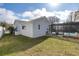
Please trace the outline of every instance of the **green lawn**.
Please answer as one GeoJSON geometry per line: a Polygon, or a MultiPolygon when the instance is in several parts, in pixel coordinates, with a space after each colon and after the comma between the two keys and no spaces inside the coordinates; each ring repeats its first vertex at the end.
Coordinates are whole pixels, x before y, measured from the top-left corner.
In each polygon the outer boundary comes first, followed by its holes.
{"type": "Polygon", "coordinates": [[[63,56],[63,55],[67,56],[70,55],[68,56],[73,55],[71,56],[75,55],[79,55],[79,40],[75,39],[67,38],[52,36],[53,37],[42,37],[34,39],[22,36],[17,36],[9,35],[5,35],[0,41],[0,55],[17,55],[21,56],[24,55],[22,56],[29,55],[44,55],[42,56],[46,55],[45,56],[49,55],[52,56],[57,56],[55,55],[59,56],[63,56]]]}

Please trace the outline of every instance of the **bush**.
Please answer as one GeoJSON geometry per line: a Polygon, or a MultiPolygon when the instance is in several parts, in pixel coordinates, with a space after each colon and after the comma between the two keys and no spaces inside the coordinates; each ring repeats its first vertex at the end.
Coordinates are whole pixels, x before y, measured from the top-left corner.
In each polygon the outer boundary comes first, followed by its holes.
{"type": "Polygon", "coordinates": [[[10,34],[14,34],[14,28],[15,27],[11,26],[7,29],[10,31],[10,34]]]}

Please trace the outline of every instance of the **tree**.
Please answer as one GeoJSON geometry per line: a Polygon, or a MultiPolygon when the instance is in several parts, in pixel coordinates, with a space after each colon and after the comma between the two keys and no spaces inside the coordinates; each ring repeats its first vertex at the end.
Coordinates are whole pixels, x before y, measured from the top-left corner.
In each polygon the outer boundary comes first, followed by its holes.
{"type": "Polygon", "coordinates": [[[6,23],[5,22],[2,22],[1,21],[0,26],[5,27],[6,25],[6,23]]]}
{"type": "Polygon", "coordinates": [[[52,24],[57,23],[61,20],[57,17],[55,16],[51,16],[49,17],[48,18],[48,19],[51,25],[52,24]]]}
{"type": "MultiPolygon", "coordinates": [[[[8,24],[5,22],[1,22],[0,24],[4,29],[5,27],[6,32],[8,29],[11,35],[12,34],[14,33],[14,28],[12,24],[8,24]]],[[[3,32],[5,32],[4,30],[3,32]]]]}
{"type": "Polygon", "coordinates": [[[50,22],[49,29],[50,34],[52,34],[52,32],[56,32],[56,29],[54,24],[59,23],[60,19],[58,17],[54,16],[50,16],[49,18],[48,16],[48,21],[50,22]]]}
{"type": "Polygon", "coordinates": [[[14,28],[15,27],[11,26],[7,29],[10,31],[10,34],[14,34],[14,28]]]}

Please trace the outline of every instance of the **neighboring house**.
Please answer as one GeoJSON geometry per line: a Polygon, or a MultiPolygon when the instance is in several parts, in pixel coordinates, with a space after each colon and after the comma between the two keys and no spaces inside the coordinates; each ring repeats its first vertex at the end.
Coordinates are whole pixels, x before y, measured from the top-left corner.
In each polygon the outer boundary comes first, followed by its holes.
{"type": "Polygon", "coordinates": [[[68,22],[79,22],[79,11],[78,10],[76,11],[71,12],[69,16],[68,17],[67,23],[68,22]]]}
{"type": "Polygon", "coordinates": [[[27,21],[17,20],[16,19],[14,23],[15,31],[15,35],[22,35],[34,38],[42,36],[44,36],[48,33],[49,29],[48,31],[49,27],[49,23],[48,19],[44,16],[40,16],[42,17],[32,18],[34,19],[30,19],[27,21]]]}
{"type": "Polygon", "coordinates": [[[2,37],[4,32],[4,28],[0,26],[0,39],[2,37]]]}

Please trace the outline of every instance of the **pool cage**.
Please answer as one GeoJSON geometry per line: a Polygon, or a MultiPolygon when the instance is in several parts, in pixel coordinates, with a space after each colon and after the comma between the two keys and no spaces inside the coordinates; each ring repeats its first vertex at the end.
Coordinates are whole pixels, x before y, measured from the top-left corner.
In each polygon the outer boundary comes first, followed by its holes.
{"type": "Polygon", "coordinates": [[[79,33],[79,22],[67,22],[69,23],[64,23],[52,24],[49,26],[49,30],[51,33],[52,35],[52,32],[55,32],[56,35],[59,35],[61,31],[63,33],[60,35],[64,35],[64,33],[79,33]]]}

